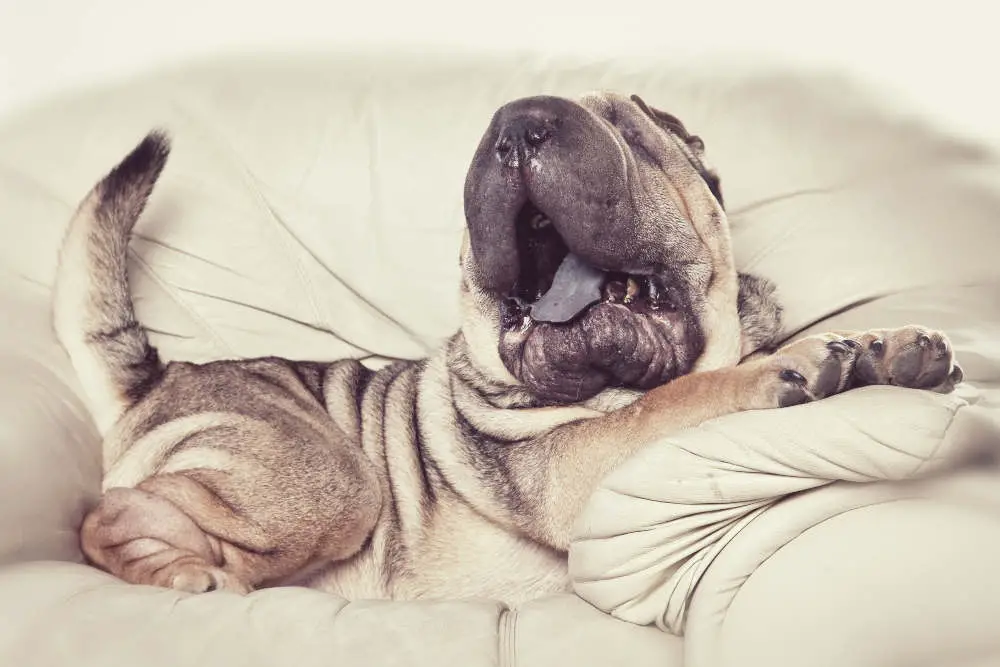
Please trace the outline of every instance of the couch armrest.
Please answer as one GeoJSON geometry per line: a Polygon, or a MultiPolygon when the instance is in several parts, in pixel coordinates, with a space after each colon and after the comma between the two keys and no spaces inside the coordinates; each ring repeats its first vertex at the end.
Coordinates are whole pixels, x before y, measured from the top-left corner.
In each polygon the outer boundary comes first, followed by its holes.
{"type": "MultiPolygon", "coordinates": [[[[970,463],[985,452],[1000,453],[1000,425],[993,410],[978,404],[989,402],[974,387],[963,384],[960,391],[947,395],[884,387],[862,388],[818,402],[777,411],[759,411],[730,415],[665,439],[641,451],[607,477],[591,497],[578,522],[569,555],[570,572],[577,594],[617,618],[690,636],[689,608],[709,567],[714,569],[737,537],[756,536],[750,552],[764,558],[807,529],[838,514],[862,506],[923,493],[922,485],[908,480],[925,478],[970,463]],[[770,521],[775,514],[785,512],[785,521],[770,521]]],[[[731,574],[747,575],[758,562],[750,556],[729,566],[731,574]]]]}
{"type": "Polygon", "coordinates": [[[83,513],[98,498],[101,473],[99,435],[78,395],[70,364],[51,333],[48,290],[28,284],[21,278],[5,276],[6,285],[17,287],[0,294],[0,305],[5,315],[0,327],[0,495],[0,564],[39,559],[80,560],[77,532],[83,513]]]}
{"type": "MultiPolygon", "coordinates": [[[[760,563],[746,579],[734,575],[720,557],[720,569],[706,574],[691,609],[688,664],[750,667],[835,666],[870,667],[899,664],[914,667],[962,667],[1000,662],[1000,578],[996,577],[1000,554],[1000,514],[978,511],[952,498],[939,497],[879,503],[841,513],[803,532],[760,563]]],[[[971,489],[978,485],[997,489],[999,479],[962,480],[971,489]]],[[[734,559],[747,558],[746,550],[738,538],[732,545],[734,559]]]]}

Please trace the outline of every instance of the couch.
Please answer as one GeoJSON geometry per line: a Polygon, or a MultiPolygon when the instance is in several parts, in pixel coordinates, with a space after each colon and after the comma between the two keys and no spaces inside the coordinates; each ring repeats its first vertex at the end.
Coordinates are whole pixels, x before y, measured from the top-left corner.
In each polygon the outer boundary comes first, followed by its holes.
{"type": "Polygon", "coordinates": [[[653,61],[563,61],[532,56],[448,58],[360,52],[352,55],[246,57],[194,62],[42,103],[0,125],[0,304],[0,643],[0,665],[491,665],[768,666],[1000,666],[1000,425],[1000,164],[988,148],[922,118],[880,91],[832,72],[754,66],[736,61],[679,67],[653,61]],[[655,443],[607,477],[581,517],[569,557],[575,590],[509,609],[492,600],[352,601],[297,587],[199,596],[126,584],[83,563],[75,529],[100,492],[100,445],[69,364],[50,331],[50,299],[58,242],[77,200],[152,126],[167,128],[175,138],[172,159],[136,231],[131,272],[138,313],[165,358],[197,361],[274,354],[303,359],[364,358],[371,364],[423,355],[457,327],[457,256],[463,223],[462,184],[471,155],[496,106],[518,96],[540,93],[574,95],[597,87],[635,93],[678,116],[702,138],[722,178],[739,266],[777,282],[788,337],[825,329],[886,327],[916,322],[948,331],[967,379],[951,396],[883,387],[858,390],[812,405],[730,416],[655,443]]]}

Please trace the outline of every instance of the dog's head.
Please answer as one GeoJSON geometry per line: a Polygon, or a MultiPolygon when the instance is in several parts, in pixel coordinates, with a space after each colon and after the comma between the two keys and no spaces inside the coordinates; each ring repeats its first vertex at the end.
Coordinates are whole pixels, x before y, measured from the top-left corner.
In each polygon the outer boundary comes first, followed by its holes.
{"type": "MultiPolygon", "coordinates": [[[[736,286],[718,176],[705,163],[703,141],[689,133],[678,119],[634,97],[595,92],[576,101],[555,97],[530,97],[500,107],[479,144],[467,176],[465,191],[466,236],[462,251],[464,332],[478,365],[499,379],[519,381],[546,403],[567,403],[588,399],[607,387],[649,389],[693,370],[714,332],[706,321],[718,313],[720,296],[709,293],[724,282],[722,300],[730,300],[735,318],[736,286]]],[[[719,331],[719,335],[738,336],[738,331],[719,331]]]]}

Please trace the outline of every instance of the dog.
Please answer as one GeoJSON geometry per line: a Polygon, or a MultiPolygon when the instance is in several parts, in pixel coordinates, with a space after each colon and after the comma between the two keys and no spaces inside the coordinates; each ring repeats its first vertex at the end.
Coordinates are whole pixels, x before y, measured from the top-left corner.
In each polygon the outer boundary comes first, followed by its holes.
{"type": "Polygon", "coordinates": [[[947,392],[963,379],[946,335],[921,327],[826,333],[781,345],[781,309],[771,282],[735,270],[719,177],[706,160],[704,143],[675,117],[631,96],[601,92],[572,99],[540,96],[515,100],[497,109],[472,158],[464,190],[466,229],[461,247],[461,327],[428,358],[371,369],[354,359],[317,362],[270,358],[221,360],[203,364],[162,362],[132,308],[126,262],[130,234],[168,158],[169,139],[154,130],[87,195],[74,214],[63,242],[54,294],[54,328],[81,382],[90,411],[103,437],[104,492],[79,529],[82,549],[89,562],[127,581],[198,593],[219,590],[241,593],[276,585],[304,585],[352,599],[493,598],[511,605],[569,587],[566,558],[575,519],[603,477],[634,452],[658,439],[730,413],[788,407],[866,385],[885,384],[947,392]]]}

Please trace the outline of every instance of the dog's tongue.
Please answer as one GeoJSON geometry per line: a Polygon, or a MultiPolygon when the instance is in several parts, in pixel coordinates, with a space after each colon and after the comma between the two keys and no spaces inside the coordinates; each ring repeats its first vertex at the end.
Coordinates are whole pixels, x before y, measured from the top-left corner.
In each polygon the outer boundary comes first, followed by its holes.
{"type": "Polygon", "coordinates": [[[561,323],[569,321],[593,303],[601,300],[601,290],[606,272],[592,266],[574,254],[568,253],[556,271],[552,285],[532,307],[530,316],[535,320],[540,322],[561,323]]]}

